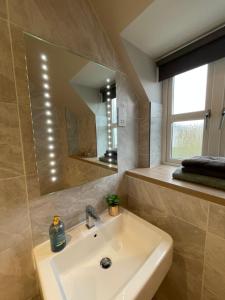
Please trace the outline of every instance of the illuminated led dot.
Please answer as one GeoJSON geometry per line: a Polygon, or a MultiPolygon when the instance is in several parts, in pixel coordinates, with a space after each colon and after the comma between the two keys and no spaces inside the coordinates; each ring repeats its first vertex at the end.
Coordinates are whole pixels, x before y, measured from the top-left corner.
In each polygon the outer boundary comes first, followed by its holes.
{"type": "Polygon", "coordinates": [[[53,146],[52,144],[47,147],[51,150],[55,149],[54,148],[54,144],[53,146]]]}
{"type": "Polygon", "coordinates": [[[42,64],[41,67],[45,72],[46,70],[47,72],[48,68],[46,64],[42,64]]]}
{"type": "Polygon", "coordinates": [[[107,110],[107,114],[110,114],[112,112],[108,111],[107,110]]]}
{"type": "Polygon", "coordinates": [[[46,92],[45,94],[44,92],[44,97],[46,98],[50,98],[50,94],[46,92]]]}
{"type": "Polygon", "coordinates": [[[112,106],[108,104],[107,107],[108,108],[110,108],[112,106]]]}
{"type": "Polygon", "coordinates": [[[55,157],[55,153],[51,152],[50,154],[49,152],[49,157],[51,158],[55,157]]]}
{"type": "Polygon", "coordinates": [[[112,166],[112,164],[109,164],[110,169],[112,166]]]}
{"type": "Polygon", "coordinates": [[[110,147],[108,147],[108,150],[112,150],[112,148],[110,147]]]}
{"type": "Polygon", "coordinates": [[[47,61],[47,56],[45,54],[41,54],[41,58],[43,61],[47,61]]]}
{"type": "Polygon", "coordinates": [[[112,156],[112,153],[107,154],[110,156],[112,156]]]}
{"type": "Polygon", "coordinates": [[[51,136],[49,136],[48,139],[48,141],[53,141],[55,139],[51,136]]]}
{"type": "Polygon", "coordinates": [[[47,119],[46,122],[48,124],[52,124],[53,123],[51,119],[47,119]]]}
{"type": "Polygon", "coordinates": [[[106,82],[110,82],[110,78],[108,78],[107,77],[106,82]]]}
{"type": "Polygon", "coordinates": [[[108,127],[111,127],[111,124],[108,124],[108,127]]]}
{"type": "Polygon", "coordinates": [[[107,101],[110,102],[111,100],[111,98],[107,98],[107,101]]]}
{"type": "Polygon", "coordinates": [[[56,162],[54,161],[50,161],[49,165],[50,163],[50,166],[55,166],[56,164],[56,162]]]}
{"type": "Polygon", "coordinates": [[[43,85],[44,90],[45,89],[49,89],[50,88],[49,84],[45,83],[43,85]]]}
{"type": "Polygon", "coordinates": [[[108,159],[109,162],[113,162],[112,161],[111,157],[110,159],[108,159]]]}
{"type": "Polygon", "coordinates": [[[54,132],[53,131],[53,129],[51,128],[47,128],[47,132],[50,133],[54,132]]]}
{"type": "Polygon", "coordinates": [[[110,146],[112,144],[110,140],[108,143],[110,146]]]}
{"type": "Polygon", "coordinates": [[[110,95],[110,92],[108,90],[107,95],[110,95]]]}
{"type": "Polygon", "coordinates": [[[51,107],[51,103],[48,101],[47,101],[44,103],[46,107],[51,107]]]}
{"type": "Polygon", "coordinates": [[[111,133],[111,129],[108,129],[108,133],[111,133]]]}
{"type": "Polygon", "coordinates": [[[47,110],[46,109],[45,113],[47,116],[51,116],[52,115],[51,111],[47,110]]]}
{"type": "Polygon", "coordinates": [[[46,74],[43,74],[42,77],[44,80],[48,80],[49,78],[50,77],[46,74]]]}
{"type": "Polygon", "coordinates": [[[111,120],[109,116],[108,119],[109,122],[111,120]]]}
{"type": "Polygon", "coordinates": [[[111,139],[111,136],[109,134],[108,139],[111,139]]]}
{"type": "Polygon", "coordinates": [[[52,178],[51,176],[51,181],[54,182],[57,180],[57,177],[53,176],[52,178]]]}
{"type": "Polygon", "coordinates": [[[56,169],[51,169],[50,172],[51,174],[55,174],[56,173],[56,169]]]}
{"type": "Polygon", "coordinates": [[[107,85],[106,88],[109,89],[110,89],[110,85],[107,85]]]}

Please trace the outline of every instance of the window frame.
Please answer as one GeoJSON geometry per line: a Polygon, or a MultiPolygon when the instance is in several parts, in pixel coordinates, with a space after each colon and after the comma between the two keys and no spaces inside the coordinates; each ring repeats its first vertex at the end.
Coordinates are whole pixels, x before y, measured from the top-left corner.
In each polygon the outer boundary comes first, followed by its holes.
{"type": "Polygon", "coordinates": [[[175,165],[179,165],[182,160],[174,159],[171,157],[172,135],[172,123],[182,121],[200,120],[204,120],[203,138],[202,147],[202,155],[207,155],[208,151],[209,138],[208,129],[209,126],[207,124],[207,130],[205,127],[205,113],[209,110],[211,110],[212,90],[212,85],[214,77],[214,63],[210,63],[212,64],[208,64],[208,68],[207,81],[206,91],[205,110],[200,111],[177,114],[172,114],[173,97],[174,77],[164,80],[162,84],[163,106],[163,115],[162,146],[162,161],[164,164],[175,165]]]}

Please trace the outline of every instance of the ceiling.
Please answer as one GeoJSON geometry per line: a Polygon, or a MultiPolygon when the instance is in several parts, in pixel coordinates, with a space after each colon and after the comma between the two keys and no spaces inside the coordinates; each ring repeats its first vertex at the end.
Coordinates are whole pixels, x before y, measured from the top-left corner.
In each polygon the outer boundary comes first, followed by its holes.
{"type": "Polygon", "coordinates": [[[113,30],[117,32],[120,32],[150,4],[154,0],[115,0],[111,1],[107,0],[90,0],[105,25],[109,31],[113,30]]]}
{"type": "Polygon", "coordinates": [[[121,32],[121,36],[135,46],[150,56],[155,59],[159,58],[189,42],[217,27],[225,23],[225,0],[155,0],[121,32]]]}

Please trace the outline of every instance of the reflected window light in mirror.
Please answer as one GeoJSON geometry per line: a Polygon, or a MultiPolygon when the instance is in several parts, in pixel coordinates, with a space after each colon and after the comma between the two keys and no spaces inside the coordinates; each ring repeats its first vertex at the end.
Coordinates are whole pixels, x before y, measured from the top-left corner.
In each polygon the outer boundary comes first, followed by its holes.
{"type": "Polygon", "coordinates": [[[45,54],[41,54],[40,56],[42,61],[46,61],[45,62],[47,61],[47,56],[45,54]]]}

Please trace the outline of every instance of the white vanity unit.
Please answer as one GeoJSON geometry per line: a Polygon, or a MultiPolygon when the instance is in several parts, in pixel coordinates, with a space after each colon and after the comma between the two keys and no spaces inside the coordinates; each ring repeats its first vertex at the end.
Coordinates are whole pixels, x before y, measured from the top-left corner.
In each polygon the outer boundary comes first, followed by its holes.
{"type": "Polygon", "coordinates": [[[68,232],[69,241],[65,249],[58,253],[51,253],[49,241],[42,244],[34,248],[34,256],[41,287],[44,300],[131,300],[135,299],[140,300],[150,300],[154,295],[170,267],[172,262],[173,240],[168,234],[125,209],[121,209],[121,213],[115,217],[110,217],[106,211],[100,217],[101,221],[96,226],[89,230],[84,222],[78,225],[68,232]]]}

